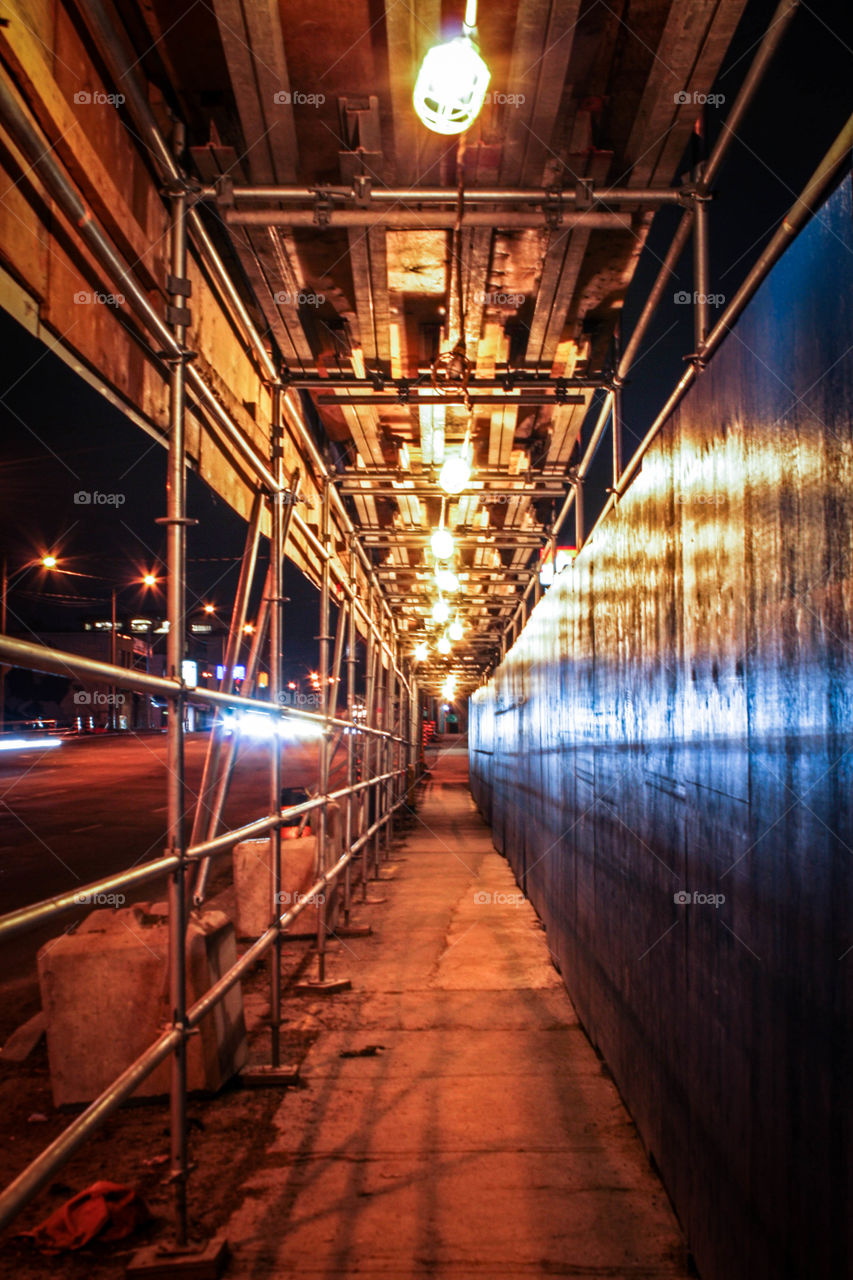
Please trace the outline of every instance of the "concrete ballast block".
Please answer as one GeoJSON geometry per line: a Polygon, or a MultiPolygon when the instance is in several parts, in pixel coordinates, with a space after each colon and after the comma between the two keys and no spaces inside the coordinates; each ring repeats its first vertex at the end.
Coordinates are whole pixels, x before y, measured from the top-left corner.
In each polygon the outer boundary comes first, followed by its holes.
{"type": "MultiPolygon", "coordinates": [[[[163,909],[138,905],[117,910],[94,910],[74,934],[64,935],[43,946],[37,956],[42,1003],[47,1021],[47,1041],[53,1098],[56,1106],[88,1102],[95,1098],[159,1036],[170,1021],[168,958],[168,917],[163,909]]],[[[241,988],[237,983],[188,1040],[188,1085],[191,1090],[217,1091],[248,1059],[241,988]]],[[[221,911],[209,911],[191,918],[187,934],[187,1001],[194,1004],[237,960],[235,928],[221,911]]],[[[168,1059],[140,1085],[133,1096],[159,1096],[169,1091],[170,1065],[168,1059]]]]}
{"type": "MultiPolygon", "coordinates": [[[[268,928],[271,922],[270,891],[271,861],[271,842],[269,838],[243,841],[234,847],[232,860],[234,883],[237,896],[237,932],[239,937],[256,938],[268,928]]],[[[318,844],[316,835],[282,839],[281,878],[281,914],[298,901],[318,879],[318,844]]],[[[343,826],[341,809],[337,804],[330,804],[328,811],[328,836],[327,865],[331,865],[341,857],[343,845],[343,826]]],[[[313,902],[304,910],[296,927],[310,930],[316,926],[317,904],[313,902]]],[[[327,921],[332,924],[334,907],[334,888],[326,890],[327,921]]]]}

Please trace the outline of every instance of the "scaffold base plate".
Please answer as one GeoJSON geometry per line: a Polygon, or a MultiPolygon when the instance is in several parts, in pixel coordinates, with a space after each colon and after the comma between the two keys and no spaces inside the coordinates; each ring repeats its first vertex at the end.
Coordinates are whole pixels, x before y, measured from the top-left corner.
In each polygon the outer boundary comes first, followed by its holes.
{"type": "Polygon", "coordinates": [[[321,981],[308,981],[297,984],[294,989],[296,994],[315,995],[333,994],[351,989],[351,980],[348,977],[321,981]]]}
{"type": "Polygon", "coordinates": [[[164,1244],[147,1246],[137,1252],[126,1268],[126,1276],[133,1280],[206,1280],[217,1280],[222,1274],[229,1257],[228,1244],[224,1237],[215,1237],[207,1241],[192,1242],[185,1247],[164,1244]]]}
{"type": "Polygon", "coordinates": [[[250,1088],[273,1087],[287,1087],[299,1083],[299,1068],[295,1065],[287,1065],[274,1067],[270,1065],[260,1065],[245,1068],[238,1073],[239,1083],[244,1087],[250,1088]]]}

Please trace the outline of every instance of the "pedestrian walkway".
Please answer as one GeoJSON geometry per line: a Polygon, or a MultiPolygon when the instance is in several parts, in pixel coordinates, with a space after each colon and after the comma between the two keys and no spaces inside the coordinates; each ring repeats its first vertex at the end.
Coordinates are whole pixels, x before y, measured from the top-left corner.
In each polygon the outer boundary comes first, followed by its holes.
{"type": "Polygon", "coordinates": [[[508,1280],[558,1276],[660,1280],[688,1276],[680,1230],[618,1093],[582,1030],[549,956],[545,933],[492,842],[467,789],[467,753],[458,747],[438,755],[421,798],[416,826],[381,870],[388,883],[371,886],[371,896],[386,900],[364,909],[374,935],[335,943],[331,972],[352,978],[352,992],[299,1006],[292,1016],[320,1032],[302,1067],[307,1087],[284,1095],[276,1113],[264,1162],[245,1187],[245,1197],[225,1229],[234,1254],[229,1277],[344,1277],[508,1280]]]}

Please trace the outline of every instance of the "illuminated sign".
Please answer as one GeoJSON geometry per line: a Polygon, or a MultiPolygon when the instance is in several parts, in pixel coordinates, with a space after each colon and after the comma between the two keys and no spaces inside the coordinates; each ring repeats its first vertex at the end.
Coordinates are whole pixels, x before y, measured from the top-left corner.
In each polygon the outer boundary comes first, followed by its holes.
{"type": "Polygon", "coordinates": [[[550,543],[548,546],[540,550],[540,558],[539,581],[544,586],[550,586],[556,576],[572,563],[577,553],[577,548],[572,546],[561,546],[554,549],[550,543]]]}

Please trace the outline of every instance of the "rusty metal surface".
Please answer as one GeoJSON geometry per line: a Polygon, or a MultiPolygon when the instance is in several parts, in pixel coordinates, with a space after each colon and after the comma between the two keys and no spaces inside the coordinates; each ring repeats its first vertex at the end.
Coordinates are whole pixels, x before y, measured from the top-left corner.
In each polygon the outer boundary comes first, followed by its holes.
{"type": "Polygon", "coordinates": [[[586,1028],[604,1056],[665,1180],[704,1280],[838,1280],[851,1274],[851,1058],[853,1054],[853,833],[851,829],[853,545],[853,240],[849,177],[777,267],[647,456],[640,476],[573,566],[548,591],[492,681],[471,699],[471,786],[502,850],[547,925],[549,944],[586,1028]]]}

